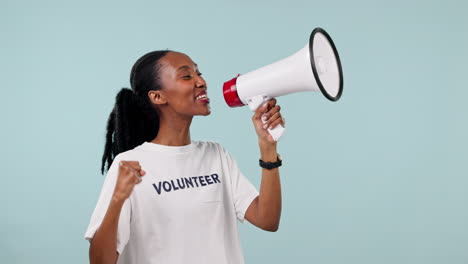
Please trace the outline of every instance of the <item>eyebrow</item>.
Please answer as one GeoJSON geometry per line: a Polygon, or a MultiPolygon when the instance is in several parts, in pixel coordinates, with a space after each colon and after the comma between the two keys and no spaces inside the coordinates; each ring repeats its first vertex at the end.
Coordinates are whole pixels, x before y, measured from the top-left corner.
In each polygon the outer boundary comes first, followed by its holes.
{"type": "MultiPolygon", "coordinates": [[[[186,70],[190,70],[191,69],[188,65],[184,65],[180,67],[176,70],[178,71],[186,69],[186,70]]],[[[195,70],[198,70],[198,65],[196,64],[194,64],[195,68],[195,70]]]]}

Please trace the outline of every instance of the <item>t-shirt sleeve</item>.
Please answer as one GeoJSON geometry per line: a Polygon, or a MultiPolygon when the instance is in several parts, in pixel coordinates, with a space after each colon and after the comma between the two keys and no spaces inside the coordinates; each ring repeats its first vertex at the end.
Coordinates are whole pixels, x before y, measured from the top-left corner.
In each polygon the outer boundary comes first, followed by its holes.
{"type": "MultiPolygon", "coordinates": [[[[120,158],[118,154],[114,159],[107,173],[95,208],[92,214],[89,225],[85,233],[85,239],[91,242],[96,232],[103,220],[109,206],[117,180],[118,172],[118,165],[120,158]]],[[[129,239],[130,233],[131,200],[127,199],[124,203],[121,211],[118,223],[117,240],[117,251],[121,254],[129,239]]]]}
{"type": "Polygon", "coordinates": [[[235,159],[223,148],[223,152],[227,161],[229,173],[231,180],[232,191],[233,201],[237,217],[240,222],[244,223],[245,218],[245,214],[252,201],[260,194],[256,188],[240,170],[235,159]]]}

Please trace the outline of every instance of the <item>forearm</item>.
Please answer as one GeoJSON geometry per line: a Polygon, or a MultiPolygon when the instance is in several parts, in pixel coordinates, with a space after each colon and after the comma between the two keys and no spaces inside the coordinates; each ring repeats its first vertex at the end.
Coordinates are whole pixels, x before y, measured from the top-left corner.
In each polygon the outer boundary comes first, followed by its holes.
{"type": "Polygon", "coordinates": [[[116,245],[117,237],[118,223],[122,207],[123,207],[124,200],[117,198],[113,197],[110,203],[109,207],[103,220],[100,226],[96,232],[91,242],[89,255],[91,264],[115,264],[118,256],[117,255],[116,245]]]}
{"type": "MultiPolygon", "coordinates": [[[[279,173],[279,168],[275,168],[270,170],[262,168],[262,178],[260,188],[260,192],[258,204],[258,210],[257,215],[266,230],[275,231],[278,229],[280,220],[282,199],[281,196],[281,187],[279,173]]],[[[276,143],[273,144],[269,143],[259,143],[260,149],[261,159],[266,162],[273,162],[277,161],[277,152],[276,143]]]]}

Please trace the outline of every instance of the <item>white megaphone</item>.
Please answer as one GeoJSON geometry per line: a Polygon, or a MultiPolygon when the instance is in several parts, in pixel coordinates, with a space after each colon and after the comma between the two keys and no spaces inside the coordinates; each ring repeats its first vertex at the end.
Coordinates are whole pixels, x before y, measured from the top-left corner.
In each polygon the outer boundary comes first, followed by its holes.
{"type": "MultiPolygon", "coordinates": [[[[309,42],[306,46],[290,56],[278,61],[242,75],[240,75],[224,83],[223,88],[223,93],[226,103],[231,107],[236,107],[246,105],[253,111],[271,99],[275,97],[297,92],[306,91],[321,91],[324,96],[331,101],[335,101],[339,99],[342,93],[343,87],[343,77],[341,64],[337,50],[331,38],[325,30],[321,28],[315,28],[310,35],[309,42]]],[[[285,129],[281,124],[272,129],[268,129],[274,140],[278,141],[285,129]]]]}

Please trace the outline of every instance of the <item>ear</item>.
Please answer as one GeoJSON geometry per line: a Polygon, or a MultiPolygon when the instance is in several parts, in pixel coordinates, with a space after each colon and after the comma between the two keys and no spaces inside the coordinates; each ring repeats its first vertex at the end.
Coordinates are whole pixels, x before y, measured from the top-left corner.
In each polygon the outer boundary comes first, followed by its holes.
{"type": "Polygon", "coordinates": [[[160,105],[168,103],[164,96],[163,92],[160,90],[152,90],[148,92],[148,94],[150,101],[154,104],[160,105]]]}

